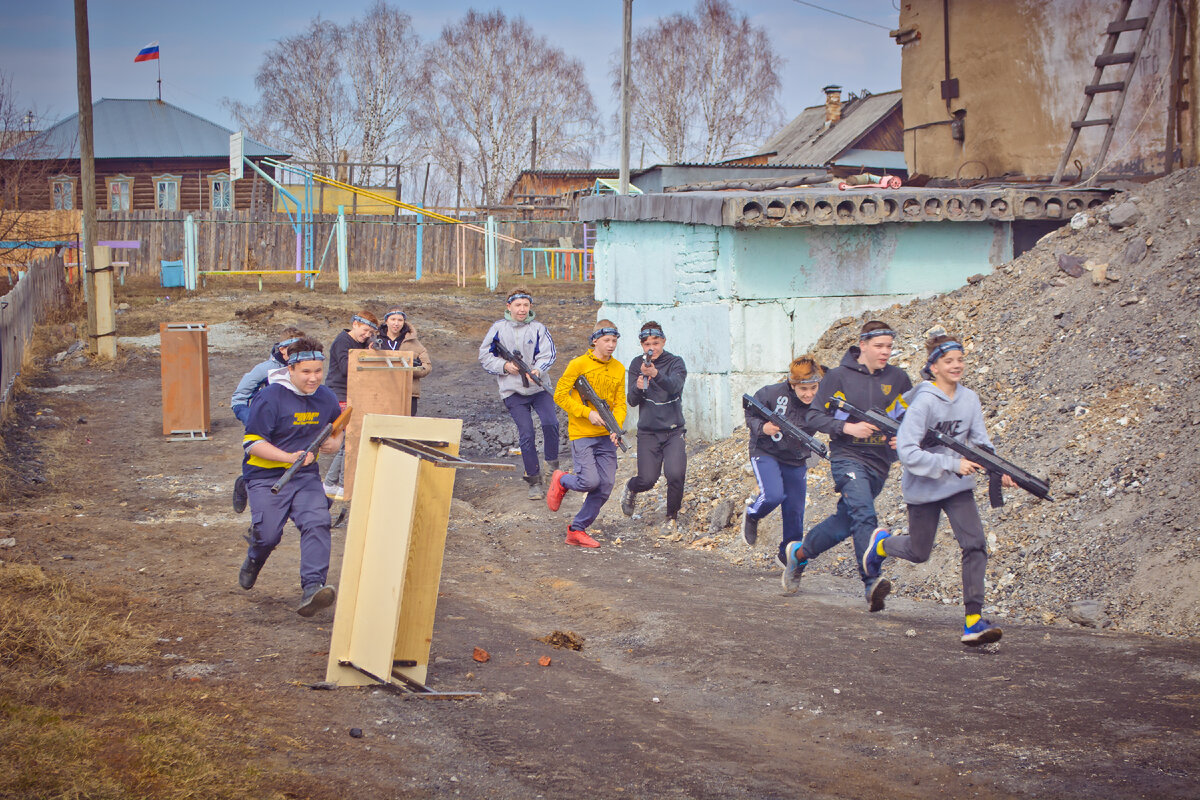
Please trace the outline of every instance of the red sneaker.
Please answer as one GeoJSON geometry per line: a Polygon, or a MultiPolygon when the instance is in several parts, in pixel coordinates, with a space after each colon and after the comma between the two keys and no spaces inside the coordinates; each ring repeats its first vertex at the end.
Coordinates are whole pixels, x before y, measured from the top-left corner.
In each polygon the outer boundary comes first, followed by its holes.
{"type": "Polygon", "coordinates": [[[600,545],[583,530],[576,530],[568,528],[567,535],[565,541],[566,544],[590,548],[598,548],[600,545]]]}
{"type": "Polygon", "coordinates": [[[560,507],[562,500],[567,490],[561,483],[561,478],[567,473],[562,470],[555,470],[552,475],[546,495],[546,504],[551,511],[558,511],[560,507]]]}

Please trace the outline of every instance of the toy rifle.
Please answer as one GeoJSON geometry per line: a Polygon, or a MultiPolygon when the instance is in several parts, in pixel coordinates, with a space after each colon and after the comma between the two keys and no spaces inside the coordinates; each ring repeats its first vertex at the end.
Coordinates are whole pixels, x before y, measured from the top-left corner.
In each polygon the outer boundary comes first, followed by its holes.
{"type": "Polygon", "coordinates": [[[622,438],[624,431],[617,422],[609,404],[598,395],[585,376],[580,375],[576,380],[574,386],[584,403],[591,404],[601,418],[603,425],[610,435],[615,435],[622,451],[628,451],[628,447],[622,438]]]}
{"type": "Polygon", "coordinates": [[[540,376],[534,373],[519,352],[511,351],[502,344],[497,335],[493,340],[491,349],[493,354],[507,362],[512,362],[520,374],[524,386],[528,387],[531,379],[545,391],[553,395],[553,391],[543,380],[540,376]]]}
{"type": "MultiPolygon", "coordinates": [[[[938,446],[942,446],[983,467],[989,476],[989,499],[993,508],[1004,504],[999,478],[1007,474],[1018,486],[1036,497],[1053,502],[1047,481],[1035,476],[991,451],[962,442],[943,432],[935,429],[927,429],[919,445],[921,449],[928,450],[938,446]]],[[[862,411],[838,396],[830,399],[830,405],[836,407],[857,420],[867,422],[892,436],[896,435],[899,429],[899,422],[876,410],[862,411]]]]}
{"type": "Polygon", "coordinates": [[[757,414],[778,427],[783,434],[792,439],[798,444],[807,448],[819,456],[828,460],[828,450],[826,445],[791,422],[781,415],[773,411],[749,394],[742,394],[743,409],[752,409],[757,414]]]}
{"type": "Polygon", "coordinates": [[[352,407],[348,404],[337,418],[323,427],[313,441],[309,444],[304,453],[291,464],[271,488],[271,494],[278,494],[285,485],[291,480],[298,469],[304,465],[310,452],[314,457],[318,454],[319,449],[331,436],[342,432],[348,424],[352,413],[352,407]]]}

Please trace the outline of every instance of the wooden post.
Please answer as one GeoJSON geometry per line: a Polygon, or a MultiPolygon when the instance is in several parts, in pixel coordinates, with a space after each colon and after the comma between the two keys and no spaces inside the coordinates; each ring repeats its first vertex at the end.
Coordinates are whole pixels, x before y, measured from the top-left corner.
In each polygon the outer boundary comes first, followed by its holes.
{"type": "Polygon", "coordinates": [[[629,193],[629,150],[631,99],[630,83],[632,12],[632,0],[624,0],[621,87],[621,117],[619,179],[619,194],[624,195],[629,193]]]}
{"type": "Polygon", "coordinates": [[[93,249],[94,256],[90,260],[93,265],[93,280],[96,333],[95,344],[95,354],[102,359],[114,359],[116,355],[116,341],[115,316],[113,298],[113,273],[111,248],[98,246],[93,249]]]}
{"type": "Polygon", "coordinates": [[[77,85],[80,159],[81,165],[81,190],[83,202],[83,226],[81,247],[78,251],[87,312],[88,338],[89,349],[93,354],[97,353],[95,295],[93,286],[91,249],[98,240],[97,233],[93,125],[93,112],[91,94],[90,47],[87,7],[87,0],[74,0],[77,70],[77,85]]]}

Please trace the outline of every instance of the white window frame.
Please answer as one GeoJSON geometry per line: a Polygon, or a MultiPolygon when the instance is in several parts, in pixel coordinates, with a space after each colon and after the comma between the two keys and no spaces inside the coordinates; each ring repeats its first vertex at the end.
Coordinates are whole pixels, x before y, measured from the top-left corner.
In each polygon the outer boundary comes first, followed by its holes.
{"type": "Polygon", "coordinates": [[[106,208],[112,211],[128,211],[132,210],[133,187],[134,178],[122,174],[106,179],[106,198],[107,196],[106,208]],[[120,193],[124,195],[122,198],[124,207],[118,208],[113,208],[113,189],[117,187],[123,187],[124,191],[120,193]]]}
{"type": "MultiPolygon", "coordinates": [[[[163,174],[152,177],[155,188],[155,210],[176,211],[180,210],[181,196],[181,186],[182,178],[178,175],[163,174]],[[164,189],[173,185],[174,189],[173,206],[164,205],[164,189]]],[[[171,199],[169,193],[167,191],[167,199],[171,199]]]]}
{"type": "Polygon", "coordinates": [[[76,180],[73,176],[61,175],[50,179],[51,195],[51,210],[74,210],[76,180]]]}
{"type": "Polygon", "coordinates": [[[234,184],[230,177],[228,172],[221,172],[217,173],[212,173],[208,175],[210,209],[215,210],[226,210],[231,211],[235,209],[235,205],[234,184]],[[216,184],[221,181],[225,184],[228,195],[228,205],[218,206],[216,202],[216,184]]]}

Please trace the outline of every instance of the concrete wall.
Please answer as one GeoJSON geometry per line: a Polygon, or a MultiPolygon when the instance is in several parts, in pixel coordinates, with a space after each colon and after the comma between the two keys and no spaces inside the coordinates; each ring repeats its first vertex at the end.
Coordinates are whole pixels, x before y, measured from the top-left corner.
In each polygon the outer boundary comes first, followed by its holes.
{"type": "Polygon", "coordinates": [[[739,396],[781,377],[793,357],[808,351],[833,321],[872,308],[957,288],[970,276],[1012,259],[1010,222],[894,224],[832,227],[753,228],[743,229],[659,222],[602,222],[595,247],[596,297],[602,304],[600,314],[613,320],[624,334],[615,356],[626,363],[641,351],[635,333],[645,320],[658,320],[667,335],[667,349],[685,358],[690,373],[683,400],[690,433],[709,440],[729,435],[742,420],[739,396]]]}
{"type": "MultiPolygon", "coordinates": [[[[907,0],[901,6],[897,40],[903,42],[902,73],[906,160],[911,174],[951,178],[975,178],[1008,174],[1031,176],[1053,176],[1084,100],[1084,87],[1093,81],[1095,60],[1107,39],[1105,31],[1117,12],[1118,3],[1089,0],[956,0],[949,4],[949,43],[950,77],[958,79],[959,96],[945,103],[940,84],[946,77],[943,0],[907,0]],[[948,120],[958,109],[966,111],[963,141],[953,141],[948,120]]],[[[1104,173],[1139,176],[1159,174],[1163,171],[1171,55],[1169,24],[1171,3],[1161,3],[1117,124],[1104,173]]],[[[1085,128],[1072,155],[1091,173],[1106,127],[1085,128]]],[[[1098,94],[1088,118],[1109,117],[1116,94],[1098,94]]],[[[1122,33],[1116,51],[1133,51],[1138,35],[1137,31],[1122,33]]],[[[1128,66],[1105,67],[1102,82],[1120,81],[1128,66]]],[[[1146,15],[1151,0],[1134,0],[1130,18],[1146,15]]],[[[1068,176],[1077,172],[1068,165],[1068,176]]]]}

